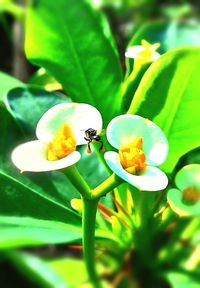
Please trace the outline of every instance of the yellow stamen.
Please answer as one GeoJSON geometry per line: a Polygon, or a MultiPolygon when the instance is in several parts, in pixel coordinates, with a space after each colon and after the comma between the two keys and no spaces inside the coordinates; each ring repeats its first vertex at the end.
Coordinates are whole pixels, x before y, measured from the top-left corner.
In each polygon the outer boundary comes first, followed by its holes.
{"type": "Polygon", "coordinates": [[[144,153],[142,149],[142,137],[137,137],[131,142],[127,145],[123,147],[119,150],[119,155],[121,164],[124,169],[128,172],[132,174],[136,174],[140,171],[144,169],[147,165],[146,161],[145,163],[146,158],[144,153]]]}
{"type": "Polygon", "coordinates": [[[51,142],[48,144],[47,151],[47,159],[50,161],[61,159],[72,153],[72,152],[76,150],[76,141],[74,137],[74,135],[69,125],[65,124],[62,125],[62,126],[51,142]]]}
{"type": "Polygon", "coordinates": [[[189,187],[185,189],[184,189],[182,193],[182,199],[185,204],[189,205],[193,205],[197,203],[200,199],[200,191],[199,191],[194,187],[189,187]]]}

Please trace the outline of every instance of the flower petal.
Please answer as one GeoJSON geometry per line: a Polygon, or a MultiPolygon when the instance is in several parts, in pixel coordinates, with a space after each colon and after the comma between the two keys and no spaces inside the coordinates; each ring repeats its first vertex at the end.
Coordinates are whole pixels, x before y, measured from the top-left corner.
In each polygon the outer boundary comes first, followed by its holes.
{"type": "MultiPolygon", "coordinates": [[[[140,52],[144,51],[144,47],[141,45],[134,45],[136,46],[128,47],[126,52],[125,53],[125,57],[129,58],[144,59],[142,58],[146,59],[146,57],[140,56],[140,52]]],[[[158,52],[154,51],[154,52],[149,60],[150,61],[154,61],[160,57],[160,54],[158,52]]]]}
{"type": "Polygon", "coordinates": [[[140,175],[133,175],[125,171],[121,165],[118,153],[110,151],[104,154],[105,161],[113,172],[124,180],[126,181],[140,190],[147,191],[158,191],[166,188],[168,181],[167,176],[159,169],[155,167],[147,166],[144,170],[140,175]]]}
{"type": "Polygon", "coordinates": [[[167,198],[170,206],[174,212],[181,216],[200,216],[200,201],[193,205],[187,205],[182,202],[182,193],[180,190],[176,189],[171,189],[168,191],[167,198]]]}
{"type": "Polygon", "coordinates": [[[14,150],[11,157],[13,162],[17,168],[18,168],[22,171],[40,172],[57,170],[65,168],[74,164],[79,161],[80,157],[81,157],[79,152],[77,151],[72,152],[71,154],[59,160],[53,161],[48,161],[46,158],[46,145],[37,140],[35,141],[31,141],[18,146],[14,150]]]}
{"type": "Polygon", "coordinates": [[[70,125],[74,133],[74,135],[77,141],[77,145],[86,144],[88,142],[84,139],[85,135],[85,129],[92,128],[98,131],[102,130],[102,118],[100,112],[94,107],[88,104],[78,103],[63,103],[54,106],[50,109],[42,116],[37,125],[36,132],[37,138],[45,143],[50,142],[54,136],[59,130],[62,125],[66,123],[70,125]]]}
{"type": "Polygon", "coordinates": [[[176,174],[175,181],[177,187],[182,191],[187,188],[190,187],[194,187],[198,190],[200,191],[200,164],[192,164],[185,166],[176,174]]]}
{"type": "Polygon", "coordinates": [[[160,128],[155,124],[151,121],[145,118],[141,117],[137,115],[126,114],[122,115],[116,117],[112,119],[107,128],[107,138],[112,146],[118,149],[132,141],[136,137],[143,137],[143,149],[146,156],[146,160],[148,164],[153,166],[162,164],[165,160],[167,156],[168,152],[168,142],[166,137],[160,128]]]}

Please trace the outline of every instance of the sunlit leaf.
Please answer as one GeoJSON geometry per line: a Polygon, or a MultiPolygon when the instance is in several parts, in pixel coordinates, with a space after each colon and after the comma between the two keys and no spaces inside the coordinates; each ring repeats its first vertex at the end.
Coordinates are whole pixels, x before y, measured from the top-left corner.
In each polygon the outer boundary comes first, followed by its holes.
{"type": "Polygon", "coordinates": [[[106,122],[119,112],[120,101],[117,97],[121,80],[121,70],[118,58],[108,39],[105,35],[99,20],[98,11],[93,10],[86,1],[68,1],[62,0],[54,1],[42,0],[37,2],[37,5],[29,6],[26,24],[26,53],[30,61],[37,65],[45,68],[55,79],[61,83],[66,92],[74,101],[88,103],[94,105],[103,115],[106,122]]]}
{"type": "Polygon", "coordinates": [[[171,172],[177,163],[180,157],[189,151],[199,146],[200,142],[199,132],[200,123],[199,110],[200,100],[199,96],[200,92],[199,80],[200,66],[200,49],[196,48],[182,48],[167,53],[158,59],[146,72],[136,92],[131,106],[129,110],[130,113],[137,114],[150,119],[156,123],[163,130],[167,137],[169,142],[169,155],[166,162],[162,167],[168,172],[171,172]]]}
{"type": "Polygon", "coordinates": [[[35,218],[26,217],[0,216],[0,231],[1,235],[0,240],[0,249],[5,249],[14,247],[27,246],[32,246],[48,244],[59,243],[68,243],[73,242],[80,241],[82,236],[81,225],[78,226],[55,221],[53,219],[49,221],[35,218]]]}

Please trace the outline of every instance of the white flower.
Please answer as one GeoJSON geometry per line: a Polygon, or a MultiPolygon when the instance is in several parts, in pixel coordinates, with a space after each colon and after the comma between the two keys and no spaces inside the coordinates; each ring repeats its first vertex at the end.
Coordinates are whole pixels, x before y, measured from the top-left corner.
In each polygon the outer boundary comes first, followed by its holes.
{"type": "Polygon", "coordinates": [[[155,51],[159,48],[160,44],[159,43],[151,44],[144,40],[142,40],[141,43],[143,45],[135,45],[137,46],[128,47],[126,53],[125,51],[125,56],[128,58],[133,58],[139,60],[143,62],[152,62],[156,60],[160,57],[160,54],[157,52],[155,51]]]}
{"type": "Polygon", "coordinates": [[[163,163],[167,157],[168,151],[168,142],[164,134],[160,128],[151,121],[136,115],[131,115],[127,114],[115,117],[109,124],[107,128],[107,139],[113,147],[119,150],[119,153],[110,151],[105,153],[104,157],[108,165],[113,172],[126,181],[140,190],[149,191],[158,191],[163,189],[167,186],[168,182],[167,176],[158,168],[154,167],[163,163]]]}
{"type": "Polygon", "coordinates": [[[28,142],[18,146],[14,150],[11,157],[14,164],[22,171],[40,172],[45,171],[49,171],[61,169],[72,165],[79,161],[81,154],[76,150],[76,146],[85,144],[88,142],[84,139],[85,133],[84,131],[90,128],[100,131],[102,127],[102,119],[98,110],[91,105],[80,103],[64,103],[56,105],[47,111],[38,122],[36,129],[36,135],[38,140],[28,142]]]}
{"type": "Polygon", "coordinates": [[[177,188],[170,189],[168,192],[167,197],[169,204],[173,211],[181,216],[200,216],[200,164],[191,164],[186,166],[185,166],[176,174],[175,179],[175,183],[177,187],[177,188]]]}

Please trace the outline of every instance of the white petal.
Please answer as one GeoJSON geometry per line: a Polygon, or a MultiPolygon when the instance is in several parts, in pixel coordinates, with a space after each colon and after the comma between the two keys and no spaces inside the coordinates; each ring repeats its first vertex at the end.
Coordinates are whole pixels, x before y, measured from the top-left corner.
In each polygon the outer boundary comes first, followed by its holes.
{"type": "Polygon", "coordinates": [[[187,188],[190,187],[194,187],[198,190],[200,191],[200,164],[192,164],[185,166],[176,174],[175,181],[177,187],[182,191],[187,188]]]}
{"type": "Polygon", "coordinates": [[[102,130],[102,119],[101,115],[98,110],[94,107],[88,104],[76,103],[63,103],[54,106],[50,109],[42,116],[37,125],[36,132],[37,138],[45,143],[50,142],[54,136],[59,130],[61,126],[65,123],[69,124],[73,130],[75,137],[77,141],[77,145],[85,144],[87,143],[84,138],[85,132],[88,128],[92,128],[98,131],[102,130]]]}
{"type": "MultiPolygon", "coordinates": [[[[144,47],[141,45],[135,45],[137,46],[128,47],[126,52],[125,53],[125,57],[129,58],[142,59],[146,59],[148,58],[138,55],[140,52],[144,51],[144,47]]],[[[160,57],[160,54],[159,53],[155,51],[152,55],[150,59],[148,60],[150,61],[154,61],[160,57]]]]}
{"type": "Polygon", "coordinates": [[[107,138],[111,145],[117,149],[133,141],[135,137],[143,137],[143,148],[146,158],[147,164],[154,166],[162,164],[165,160],[167,156],[168,152],[168,142],[166,137],[160,128],[155,124],[151,121],[145,118],[141,117],[137,115],[126,114],[122,115],[116,117],[112,119],[107,128],[107,138]]]}
{"type": "Polygon", "coordinates": [[[127,182],[134,186],[140,190],[147,191],[158,191],[166,188],[166,187],[168,183],[168,179],[166,175],[159,169],[155,167],[147,166],[144,170],[140,175],[133,175],[125,171],[121,165],[118,153],[109,151],[104,154],[104,155],[106,162],[112,171],[117,175],[127,182]]]}
{"type": "Polygon", "coordinates": [[[46,158],[46,145],[37,140],[35,141],[31,141],[23,144],[16,147],[12,153],[11,157],[13,162],[17,168],[19,168],[21,171],[40,172],[58,170],[72,165],[79,161],[80,157],[81,157],[79,152],[77,151],[72,152],[71,154],[59,160],[52,161],[48,161],[46,158]]]}

